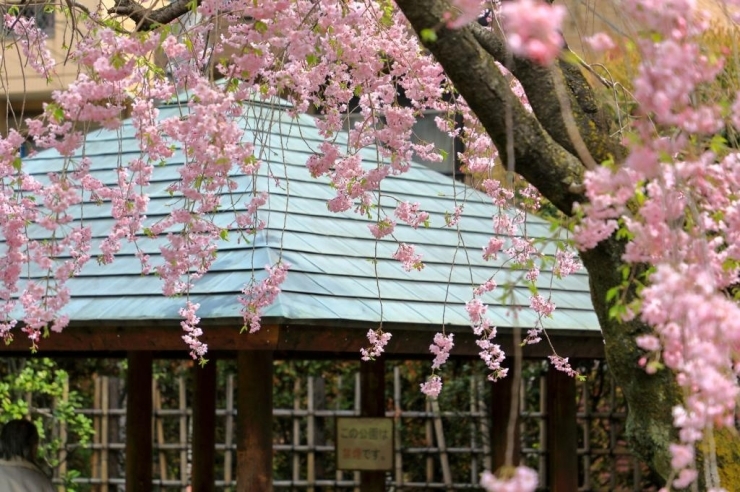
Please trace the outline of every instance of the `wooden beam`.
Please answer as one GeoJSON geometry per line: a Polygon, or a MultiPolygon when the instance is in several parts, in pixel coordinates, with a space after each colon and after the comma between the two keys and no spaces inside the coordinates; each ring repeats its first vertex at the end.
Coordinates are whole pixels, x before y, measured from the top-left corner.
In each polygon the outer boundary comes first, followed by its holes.
{"type": "Polygon", "coordinates": [[[570,492],[578,489],[577,425],[576,418],[577,407],[576,392],[576,380],[551,366],[548,369],[546,380],[547,396],[546,410],[547,414],[547,472],[549,491],[554,492],[570,492]]]}
{"type": "Polygon", "coordinates": [[[126,409],[126,442],[125,446],[126,492],[149,492],[153,491],[152,482],[153,467],[152,458],[152,367],[153,357],[151,352],[145,351],[132,351],[127,354],[128,367],[126,377],[127,404],[126,409]]]}
{"type": "MultiPolygon", "coordinates": [[[[356,357],[359,349],[365,346],[367,329],[362,323],[340,326],[333,324],[264,324],[261,330],[253,334],[240,333],[241,320],[203,320],[201,324],[204,332],[201,340],[208,345],[210,351],[273,350],[283,354],[301,353],[356,357]]],[[[54,333],[39,342],[39,356],[47,356],[62,353],[96,353],[100,355],[137,350],[149,350],[161,353],[172,352],[187,357],[187,348],[183,341],[180,325],[167,321],[153,322],[149,324],[128,322],[119,324],[103,321],[96,325],[72,324],[59,334],[54,333]]],[[[553,331],[547,333],[559,352],[573,358],[604,358],[603,339],[599,331],[553,331]]],[[[399,325],[388,329],[394,334],[385,350],[388,355],[399,357],[427,356],[430,342],[437,327],[399,325]]],[[[455,356],[478,356],[480,349],[476,344],[477,337],[467,328],[455,330],[455,356]]],[[[0,356],[16,354],[27,356],[31,350],[28,340],[23,337],[16,337],[10,345],[0,344],[0,356]]],[[[543,358],[552,354],[548,344],[537,344],[525,347],[524,358],[543,358]]],[[[511,330],[499,328],[496,341],[506,353],[513,353],[511,330]]]]}
{"type": "Polygon", "coordinates": [[[216,416],[216,389],[217,365],[216,360],[211,360],[203,366],[197,364],[192,368],[194,386],[193,399],[192,473],[191,477],[192,489],[201,492],[215,492],[215,438],[216,416]]]}
{"type": "Polygon", "coordinates": [[[269,351],[240,351],[237,357],[237,492],[272,492],[272,407],[273,385],[273,353],[269,351]]]}
{"type": "MultiPolygon", "coordinates": [[[[61,333],[54,333],[39,342],[39,354],[46,357],[52,352],[120,352],[145,350],[150,351],[178,351],[187,356],[187,346],[182,339],[182,330],[179,326],[164,323],[142,326],[138,324],[122,325],[101,323],[97,326],[70,326],[61,333]]],[[[200,340],[209,345],[209,350],[273,350],[278,342],[280,326],[274,325],[263,326],[261,330],[253,334],[240,333],[240,325],[210,325],[202,323],[204,333],[200,340]]],[[[0,344],[0,353],[20,352],[24,356],[30,352],[30,343],[27,338],[18,336],[8,345],[0,344]]]]}
{"type": "MultiPolygon", "coordinates": [[[[511,405],[519,403],[513,401],[513,370],[510,370],[508,376],[495,382],[487,381],[491,386],[491,397],[489,405],[491,419],[490,436],[490,444],[492,460],[492,471],[496,473],[505,463],[507,446],[507,431],[510,417],[511,405]]],[[[517,418],[515,433],[512,465],[517,466],[520,461],[521,446],[520,427],[520,418],[517,418]]],[[[508,365],[513,366],[513,359],[507,359],[508,365]]],[[[519,408],[517,414],[522,413],[519,408]]]]}
{"type": "MultiPolygon", "coordinates": [[[[386,408],[385,393],[385,362],[382,357],[376,360],[360,363],[360,386],[361,416],[366,417],[384,417],[386,408]]],[[[385,492],[385,471],[362,471],[360,481],[360,492],[385,492]]]]}

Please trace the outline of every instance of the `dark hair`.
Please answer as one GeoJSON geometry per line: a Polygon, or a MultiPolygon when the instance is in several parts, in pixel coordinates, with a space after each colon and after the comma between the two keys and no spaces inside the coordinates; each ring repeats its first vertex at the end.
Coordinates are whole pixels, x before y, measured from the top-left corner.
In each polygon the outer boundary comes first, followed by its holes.
{"type": "Polygon", "coordinates": [[[8,460],[16,457],[20,457],[28,461],[35,463],[36,459],[35,453],[39,442],[39,437],[36,425],[27,420],[19,419],[9,421],[4,425],[0,434],[0,458],[8,460]]]}

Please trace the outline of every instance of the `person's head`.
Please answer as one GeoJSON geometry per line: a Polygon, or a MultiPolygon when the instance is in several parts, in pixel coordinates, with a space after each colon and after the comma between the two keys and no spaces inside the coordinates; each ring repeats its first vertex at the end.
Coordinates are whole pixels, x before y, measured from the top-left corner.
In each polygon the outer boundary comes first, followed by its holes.
{"type": "Polygon", "coordinates": [[[5,459],[11,459],[17,457],[23,458],[28,461],[35,462],[39,439],[37,428],[33,423],[27,420],[18,419],[9,421],[4,425],[0,434],[0,458],[5,459]]]}

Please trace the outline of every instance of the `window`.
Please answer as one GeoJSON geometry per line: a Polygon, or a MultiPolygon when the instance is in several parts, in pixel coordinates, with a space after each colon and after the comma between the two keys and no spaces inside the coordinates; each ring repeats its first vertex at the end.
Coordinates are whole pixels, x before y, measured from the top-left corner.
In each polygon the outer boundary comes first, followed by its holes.
{"type": "MultiPolygon", "coordinates": [[[[54,36],[55,16],[53,5],[49,5],[42,3],[33,3],[33,4],[3,5],[0,10],[4,14],[10,12],[14,12],[17,8],[20,16],[29,19],[33,18],[37,27],[47,34],[50,38],[54,36]]],[[[3,35],[10,35],[8,28],[3,27],[3,35]]]]}

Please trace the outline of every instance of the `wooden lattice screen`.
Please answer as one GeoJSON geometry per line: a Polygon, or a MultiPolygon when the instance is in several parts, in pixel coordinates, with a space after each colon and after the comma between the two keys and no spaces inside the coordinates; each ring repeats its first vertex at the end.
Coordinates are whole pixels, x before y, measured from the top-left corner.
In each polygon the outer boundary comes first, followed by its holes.
{"type": "MultiPolygon", "coordinates": [[[[482,375],[466,374],[457,385],[458,397],[454,407],[446,408],[444,398],[440,402],[416,399],[417,405],[403,406],[403,392],[417,391],[402,374],[402,366],[388,364],[388,415],[395,420],[395,470],[387,474],[388,490],[475,489],[481,472],[491,467],[491,452],[489,447],[490,403],[489,384],[482,375]]],[[[329,379],[302,376],[292,380],[292,405],[274,409],[274,489],[315,492],[319,490],[356,491],[359,483],[359,472],[336,471],[334,466],[333,419],[338,416],[360,415],[359,379],[360,374],[329,379]]],[[[623,437],[625,411],[621,395],[601,363],[597,361],[582,364],[588,380],[578,383],[579,491],[640,491],[653,489],[645,468],[630,455],[623,437]]],[[[82,411],[93,418],[96,435],[93,443],[83,447],[70,441],[64,453],[71,459],[84,453],[88,457],[88,473],[74,480],[80,491],[89,490],[104,492],[123,490],[125,407],[122,384],[117,378],[95,377],[95,408],[82,411]]],[[[153,389],[155,411],[153,420],[155,485],[161,490],[187,490],[191,456],[192,415],[189,405],[186,379],[179,377],[174,388],[166,388],[167,398],[155,382],[153,389]]],[[[528,363],[522,383],[520,436],[522,461],[540,471],[540,482],[546,491],[546,382],[542,363],[528,363]]],[[[231,491],[235,484],[235,383],[233,375],[226,375],[218,387],[221,395],[217,416],[217,489],[231,491]]]]}

